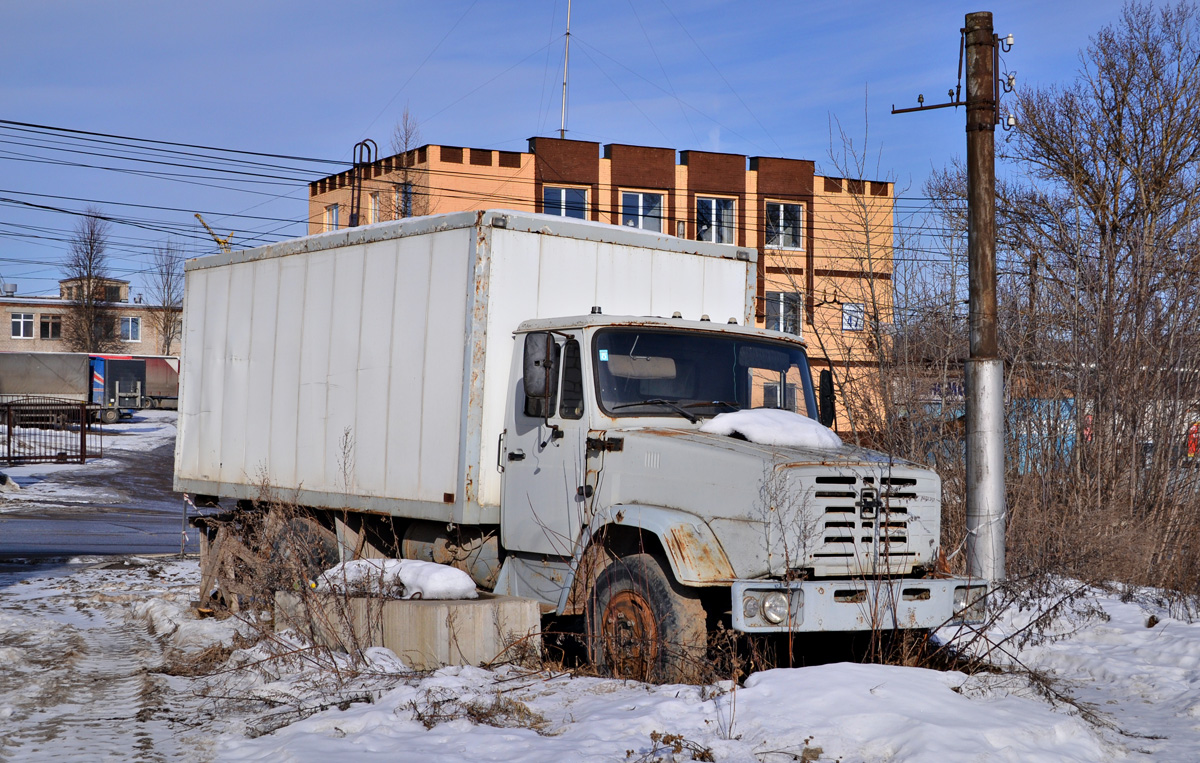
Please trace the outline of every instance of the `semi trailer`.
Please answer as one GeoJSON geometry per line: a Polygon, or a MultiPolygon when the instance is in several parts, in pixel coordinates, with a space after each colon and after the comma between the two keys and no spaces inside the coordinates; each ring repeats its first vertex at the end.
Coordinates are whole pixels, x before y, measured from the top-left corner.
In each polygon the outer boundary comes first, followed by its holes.
{"type": "Polygon", "coordinates": [[[140,409],[175,406],[178,394],[178,359],[174,357],[58,352],[1,352],[0,357],[0,401],[13,400],[33,396],[87,403],[94,407],[94,416],[105,423],[111,423],[140,409]]]}

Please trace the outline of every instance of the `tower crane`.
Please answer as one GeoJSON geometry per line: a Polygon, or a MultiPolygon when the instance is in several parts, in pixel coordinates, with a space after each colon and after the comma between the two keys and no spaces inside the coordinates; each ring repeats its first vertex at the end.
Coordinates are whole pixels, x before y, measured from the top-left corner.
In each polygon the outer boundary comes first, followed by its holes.
{"type": "Polygon", "coordinates": [[[195,213],[195,216],[205,228],[218,245],[221,251],[227,253],[231,251],[231,243],[233,236],[233,231],[224,239],[220,238],[206,222],[199,213],[195,213]]]}

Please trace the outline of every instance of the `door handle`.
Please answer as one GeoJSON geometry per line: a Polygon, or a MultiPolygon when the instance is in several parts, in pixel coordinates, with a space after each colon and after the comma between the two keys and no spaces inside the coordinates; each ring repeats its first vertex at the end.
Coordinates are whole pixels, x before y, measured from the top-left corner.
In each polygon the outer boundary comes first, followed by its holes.
{"type": "Polygon", "coordinates": [[[508,453],[506,458],[510,461],[522,461],[526,458],[524,452],[520,450],[516,450],[508,453]]]}

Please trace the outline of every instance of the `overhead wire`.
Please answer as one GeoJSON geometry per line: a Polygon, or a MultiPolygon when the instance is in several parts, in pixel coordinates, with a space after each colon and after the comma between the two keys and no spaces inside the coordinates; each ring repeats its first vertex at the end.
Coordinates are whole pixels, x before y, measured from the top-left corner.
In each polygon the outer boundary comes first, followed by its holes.
{"type": "MultiPolygon", "coordinates": [[[[283,158],[292,160],[320,162],[324,160],[261,152],[250,152],[166,141],[126,138],[109,134],[38,125],[19,128],[27,134],[46,135],[49,145],[40,145],[9,141],[4,142],[52,151],[62,151],[157,164],[185,169],[219,172],[223,175],[246,176],[253,179],[248,182],[268,181],[281,185],[309,184],[314,181],[287,175],[274,175],[262,172],[148,159],[152,151],[166,151],[175,156],[191,153],[167,149],[151,148],[147,150],[137,149],[140,156],[112,156],[96,151],[85,151],[77,145],[51,139],[57,130],[85,145],[91,140],[102,146],[112,144],[111,138],[141,141],[151,146],[197,147],[206,150],[227,152],[231,154],[283,158]]],[[[246,181],[243,177],[207,176],[183,173],[148,172],[124,168],[64,161],[51,158],[25,155],[12,156],[13,152],[7,152],[9,161],[24,159],[68,166],[122,172],[201,185],[206,183],[194,183],[198,179],[207,179],[240,182],[246,181]]],[[[207,241],[206,237],[196,232],[194,224],[148,218],[130,218],[111,215],[107,217],[117,224],[128,225],[159,234],[175,235],[198,241],[207,241]]],[[[536,182],[533,178],[520,177],[517,172],[508,177],[499,179],[496,192],[485,194],[481,203],[510,202],[517,204],[529,204],[528,194],[521,193],[519,186],[536,182]],[[500,187],[518,186],[516,193],[498,193],[500,187]]],[[[280,226],[269,232],[251,232],[241,238],[245,241],[270,243],[273,234],[286,227],[310,224],[315,214],[306,214],[303,218],[291,219],[235,213],[226,216],[280,226]]],[[[929,212],[934,202],[957,209],[961,201],[945,205],[945,200],[931,197],[907,196],[890,197],[895,213],[918,214],[929,212]]],[[[171,212],[190,211],[175,207],[109,202],[74,197],[6,191],[11,194],[125,206],[171,212]]],[[[890,230],[903,232],[910,231],[925,235],[961,235],[961,231],[951,229],[935,230],[926,223],[916,223],[900,220],[891,222],[890,230]]],[[[427,194],[447,198],[478,199],[480,194],[465,194],[447,185],[431,187],[427,194]]],[[[422,170],[432,177],[440,177],[448,181],[457,178],[479,178],[475,173],[442,169],[422,170]]],[[[49,205],[38,205],[15,199],[6,199],[5,203],[14,203],[49,212],[78,215],[83,213],[49,205]]],[[[836,240],[817,233],[845,231],[843,227],[833,226],[819,230],[814,226],[814,240],[825,245],[836,240]]],[[[255,160],[227,159],[216,157],[218,161],[233,164],[244,161],[260,169],[272,169],[273,165],[255,160]]],[[[909,245],[904,247],[903,252],[942,256],[942,251],[909,245]]],[[[821,203],[835,207],[851,207],[857,205],[852,199],[844,202],[822,195],[821,203]]],[[[316,175],[323,171],[289,167],[279,167],[282,172],[300,171],[316,175]]],[[[0,120],[0,129],[29,123],[15,123],[10,120],[0,120]]],[[[905,262],[927,261],[938,262],[936,257],[922,259],[909,256],[905,262]]],[[[695,220],[685,214],[675,215],[675,219],[695,220]]],[[[122,150],[134,150],[120,143],[115,148],[122,150]]],[[[344,166],[344,162],[329,160],[326,163],[344,166]]],[[[305,187],[301,185],[290,193],[301,193],[305,187]]],[[[601,190],[613,191],[613,186],[604,186],[601,190]]],[[[779,198],[786,201],[789,195],[783,193],[779,198]]],[[[229,184],[215,187],[230,189],[229,184]]],[[[899,250],[893,249],[893,258],[899,250]]],[[[8,233],[8,235],[33,235],[8,233]]],[[[797,193],[796,198],[805,198],[797,193]]]]}
{"type": "Polygon", "coordinates": [[[85,135],[106,138],[111,138],[157,145],[162,145],[223,152],[233,154],[303,161],[307,162],[346,165],[345,161],[243,150],[217,147],[153,139],[140,138],[61,127],[56,127],[10,120],[0,119],[0,126],[5,125],[34,128],[79,135],[85,135]]]}
{"type": "Polygon", "coordinates": [[[664,0],[660,0],[660,2],[693,45],[747,112],[755,121],[764,134],[769,138],[781,155],[785,153],[783,149],[759,119],[756,112],[747,105],[736,88],[726,78],[722,69],[716,66],[703,47],[695,39],[664,0]]]}
{"type": "Polygon", "coordinates": [[[400,94],[416,76],[474,8],[479,0],[473,0],[447,32],[401,85],[381,110],[371,121],[363,131],[364,135],[391,106],[400,94]]]}
{"type": "Polygon", "coordinates": [[[700,139],[687,115],[683,102],[679,97],[659,56],[651,38],[646,29],[640,17],[632,0],[626,0],[640,28],[650,50],[657,63],[667,85],[668,91],[679,107],[684,120],[692,134],[696,143],[700,144],[700,139]]]}

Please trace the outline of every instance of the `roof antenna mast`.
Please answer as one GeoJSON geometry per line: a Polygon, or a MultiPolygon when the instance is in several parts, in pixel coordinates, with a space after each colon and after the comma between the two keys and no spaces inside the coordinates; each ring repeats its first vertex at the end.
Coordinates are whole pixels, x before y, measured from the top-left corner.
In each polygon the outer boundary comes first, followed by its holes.
{"type": "Polygon", "coordinates": [[[560,139],[565,139],[566,127],[566,120],[568,93],[568,74],[569,52],[570,30],[571,0],[568,0],[567,22],[566,26],[564,60],[564,68],[562,98],[562,105],[560,131],[560,139]]]}

